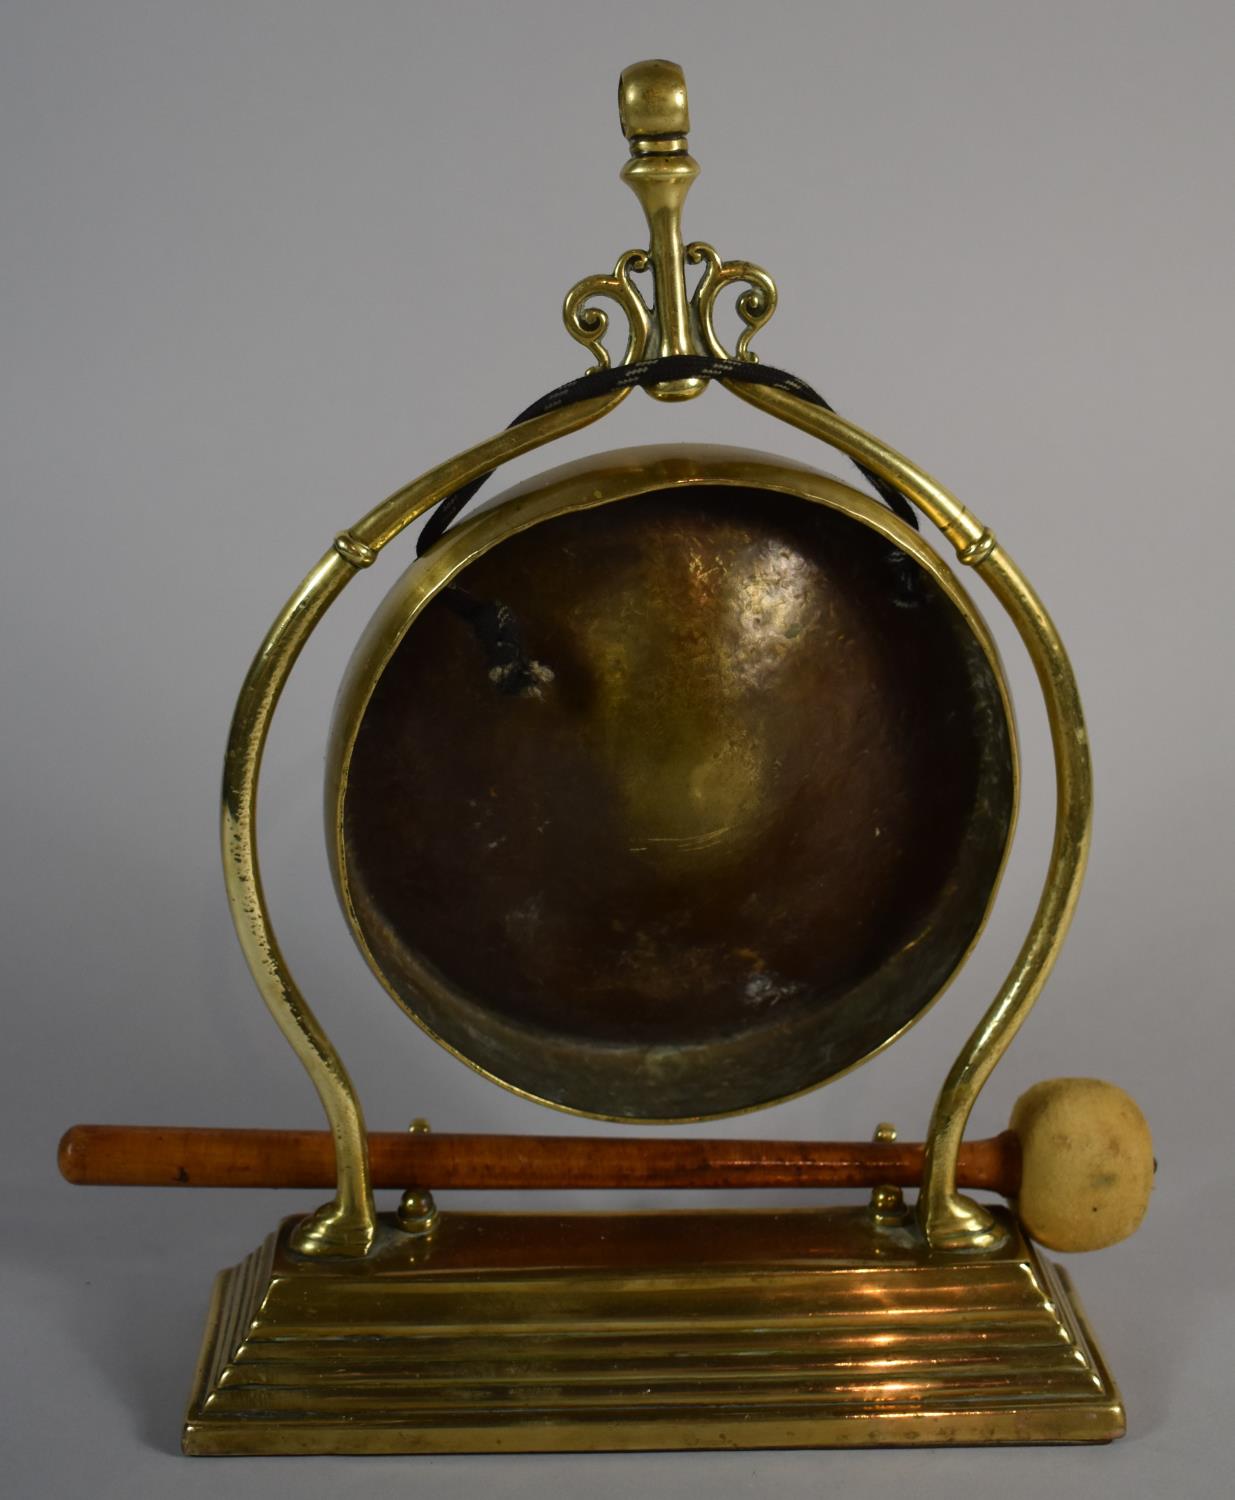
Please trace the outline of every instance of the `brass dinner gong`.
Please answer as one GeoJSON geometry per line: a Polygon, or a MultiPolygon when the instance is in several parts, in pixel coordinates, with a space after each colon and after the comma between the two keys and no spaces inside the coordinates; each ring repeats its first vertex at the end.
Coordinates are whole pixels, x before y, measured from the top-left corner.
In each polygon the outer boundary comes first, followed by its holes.
{"type": "Polygon", "coordinates": [[[1011,830],[1016,786],[1014,739],[1005,685],[990,635],[954,579],[898,516],[834,479],[740,451],[660,449],[613,454],[538,478],[453,530],[399,580],[378,612],[343,682],[328,761],[330,848],[340,896],[362,951],[395,1000],[459,1057],[516,1091],[569,1110],[616,1119],[683,1120],[755,1109],[824,1082],[888,1043],[940,993],[974,941],[991,902],[1011,830]],[[502,691],[458,595],[508,611],[532,669],[516,692],[502,691]]]}
{"type": "Polygon", "coordinates": [[[1146,1209],[1155,1163],[1137,1106],[1112,1084],[1065,1078],[1031,1088],[992,1141],[962,1140],[975,1099],[1041,991],[1069,925],[1087,855],[1092,787],[1083,715],[1067,653],[1038,597],[988,527],[903,456],[840,416],[803,381],[759,363],[749,345],[777,307],[768,274],[681,236],[682,202],[695,175],[681,69],[653,60],[622,74],[619,111],[631,154],[622,174],[645,208],[650,240],[566,295],[565,325],[596,362],[493,437],[408,484],[338,537],[277,618],[240,691],[224,770],[223,845],[231,912],[261,995],[318,1089],[329,1132],[77,1126],[61,1142],[61,1168],[74,1182],[334,1187],[324,1207],[289,1219],[245,1263],[219,1277],[183,1434],[188,1453],[420,1452],[1103,1441],[1123,1432],[1123,1406],[1066,1277],[1038,1249],[1095,1249],[1131,1234],[1146,1209]],[[346,669],[331,730],[325,787],[328,856],[351,932],[382,987],[454,1057],[516,1093],[576,1114],[651,1126],[753,1111],[826,1083],[889,1045],[939,997],[980,939],[1015,827],[1019,772],[1010,693],[990,631],[961,580],[977,578],[1012,621],[1035,667],[1051,731],[1057,798],[1051,863],[1036,914],[1013,967],[947,1075],[920,1146],[879,1124],[872,1142],[715,1141],[700,1137],[552,1138],[368,1132],[351,1079],[283,959],[262,888],[254,815],[269,722],[303,645],[346,585],[421,518],[418,554],[379,607],[346,669]],[[716,385],[852,459],[875,493],[772,455],[699,445],[609,452],[535,477],[464,517],[461,512],[494,469],[606,416],[637,386],[658,400],[687,401],[716,385]],[[863,1186],[867,1205],[699,1212],[550,1214],[439,1211],[438,1188],[863,1186]],[[730,291],[742,331],[731,353],[717,334],[716,308],[730,291]],[[955,569],[918,532],[922,515],[954,552],[955,569]],[[397,1213],[378,1214],[374,1187],[404,1189],[397,1213]],[[611,350],[607,306],[626,320],[625,352],[611,350]]]}

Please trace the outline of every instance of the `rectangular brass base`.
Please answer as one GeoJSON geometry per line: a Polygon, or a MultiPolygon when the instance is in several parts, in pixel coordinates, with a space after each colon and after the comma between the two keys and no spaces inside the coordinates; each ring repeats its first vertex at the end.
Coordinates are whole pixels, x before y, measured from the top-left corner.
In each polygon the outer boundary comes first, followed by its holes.
{"type": "Polygon", "coordinates": [[[1063,1271],[1042,1260],[1009,1217],[1007,1245],[995,1252],[951,1258],[927,1252],[912,1226],[879,1226],[863,1208],[630,1214],[442,1214],[431,1238],[411,1239],[386,1221],[377,1249],[363,1261],[309,1261],[288,1250],[289,1220],[240,1266],[219,1276],[182,1440],[190,1454],[455,1453],[1109,1441],[1124,1432],[1123,1407],[1063,1271]]]}

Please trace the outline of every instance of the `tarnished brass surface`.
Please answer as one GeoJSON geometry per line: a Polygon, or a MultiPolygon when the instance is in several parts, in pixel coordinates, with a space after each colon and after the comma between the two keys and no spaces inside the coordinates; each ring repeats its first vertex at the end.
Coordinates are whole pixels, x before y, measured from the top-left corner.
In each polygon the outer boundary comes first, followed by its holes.
{"type": "Polygon", "coordinates": [[[757,1107],[824,1082],[888,1043],[940,993],[976,938],[993,897],[1012,825],[1016,786],[1013,735],[1001,673],[986,629],[941,562],[891,513],[835,480],[733,450],[648,450],[605,457],[543,478],[453,531],[397,583],[360,646],[341,691],[329,762],[328,813],[339,892],[364,954],[396,1000],[457,1055],[513,1089],[570,1110],[628,1120],[699,1118],[757,1107]],[[536,671],[521,694],[503,692],[472,626],[441,587],[451,576],[476,600],[508,610],[536,671]]]}
{"type": "Polygon", "coordinates": [[[856,1208],[770,1212],[551,1215],[442,1213],[433,1237],[407,1237],[382,1220],[373,1253],[364,1261],[309,1261],[290,1250],[294,1221],[218,1282],[184,1430],[184,1448],[194,1454],[497,1452],[1110,1441],[1125,1430],[1122,1404],[1063,1273],[1042,1259],[1003,1211],[1004,1244],[998,1252],[956,1258],[929,1252],[917,1228],[856,1208]]]}

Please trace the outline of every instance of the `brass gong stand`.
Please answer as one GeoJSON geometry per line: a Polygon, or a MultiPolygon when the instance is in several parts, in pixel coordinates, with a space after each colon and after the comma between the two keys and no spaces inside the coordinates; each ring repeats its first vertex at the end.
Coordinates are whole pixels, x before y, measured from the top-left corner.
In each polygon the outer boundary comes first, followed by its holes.
{"type": "MultiPolygon", "coordinates": [[[[634,383],[536,415],[426,472],[339,534],[277,617],[239,692],[225,761],[222,836],[228,898],[245,955],[268,1009],[313,1081],[330,1125],[335,1196],[307,1218],[291,1220],[242,1266],[220,1277],[184,1435],[188,1453],[482,1451],[1108,1440],[1123,1431],[1123,1407],[1062,1272],[1042,1259],[1025,1229],[1060,1248],[1085,1248],[1131,1231],[1145,1206],[1094,1202],[1090,1242],[1037,1230],[1027,1204],[1040,1172],[1033,1130],[1055,1108],[1089,1110],[1088,1082],[1019,1111],[1008,1192],[1022,1199],[1022,1216],[974,1201],[957,1188],[964,1130],[977,1096],[1039,995],[1070,925],[1090,837],[1091,773],[1082,709],[1068,657],[1045,607],[987,526],[905,457],[838,415],[791,390],[734,379],[732,360],[755,362],[749,342],[776,310],[776,289],[764,271],[681,237],[682,204],[699,167],[688,153],[685,81],[675,64],[647,61],[622,74],[619,106],[631,155],[622,172],[648,217],[649,249],[625,251],[611,273],[582,280],[565,298],[566,329],[607,369],[605,299],[622,310],[629,328],[622,366],[689,354],[716,361],[716,370],[644,385],[657,400],[688,400],[713,383],[855,460],[923,512],[1008,613],[1033,661],[1049,718],[1058,798],[1049,873],[1027,937],[1003,985],[946,1075],[919,1159],[916,1210],[902,1202],[888,1127],[875,1137],[871,1206],[770,1212],[607,1215],[439,1214],[424,1183],[410,1191],[393,1219],[375,1211],[369,1140],[359,1099],[340,1057],[291,975],[269,918],[256,847],[256,794],[269,725],[302,647],[341,592],[401,532],[463,486],[610,413],[634,383]],[[719,295],[733,287],[743,330],[730,356],[713,320],[719,295]],[[634,278],[649,272],[655,292],[649,307],[634,278]],[[704,267],[690,296],[687,265],[704,267]]],[[[455,542],[420,559],[415,607],[424,608],[472,561],[519,524],[502,505],[454,529],[455,542]]],[[[63,1154],[77,1180],[119,1180],[87,1169],[85,1136],[63,1154]]],[[[1147,1196],[1145,1155],[1128,1146],[1116,1198],[1131,1174],[1147,1196]]],[[[930,563],[975,632],[985,631],[941,563],[930,563]]],[[[868,520],[917,556],[927,552],[898,521],[868,520]]],[[[820,497],[865,517],[873,501],[820,497]]],[[[1102,1096],[1091,1108],[1132,1111],[1131,1101],[1102,1096]]],[[[665,1180],[731,1183],[724,1173],[693,1179],[666,1169],[665,1180]]]]}

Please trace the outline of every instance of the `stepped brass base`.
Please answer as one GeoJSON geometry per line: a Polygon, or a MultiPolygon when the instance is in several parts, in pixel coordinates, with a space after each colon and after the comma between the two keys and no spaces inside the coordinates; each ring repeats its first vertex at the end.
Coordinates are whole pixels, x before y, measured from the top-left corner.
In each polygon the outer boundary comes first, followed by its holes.
{"type": "Polygon", "coordinates": [[[219,1276],[182,1441],[189,1454],[454,1453],[1109,1441],[1125,1431],[1122,1404],[1063,1272],[1041,1259],[1010,1218],[1003,1250],[964,1257],[929,1254],[911,1225],[879,1225],[864,1208],[608,1215],[442,1214],[431,1237],[410,1238],[385,1220],[377,1249],[363,1261],[308,1261],[288,1250],[289,1220],[240,1266],[219,1276]]]}

